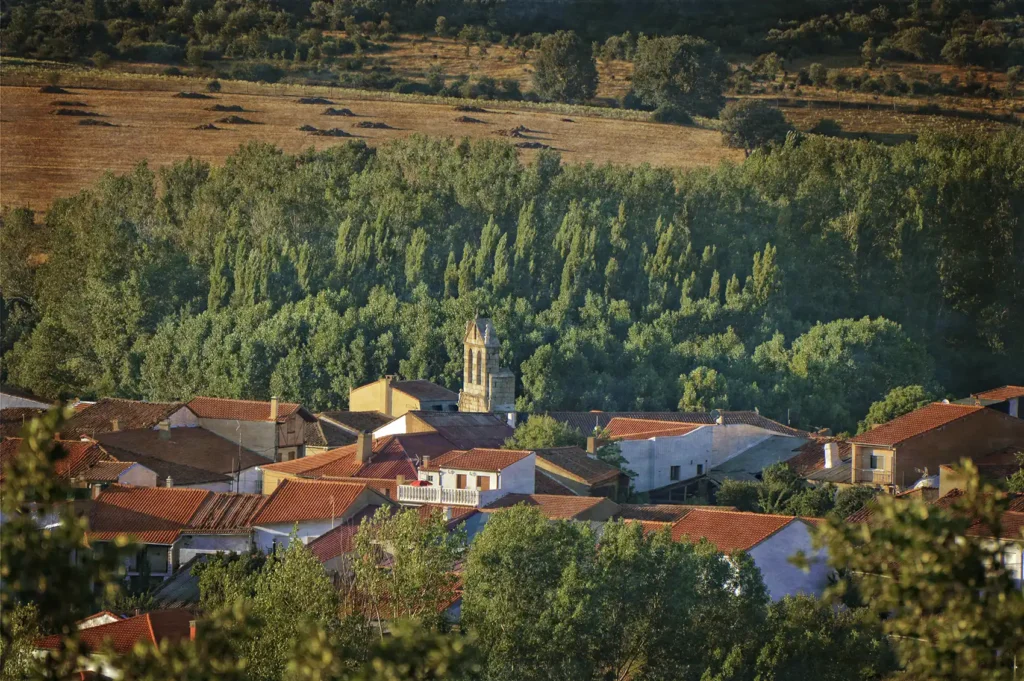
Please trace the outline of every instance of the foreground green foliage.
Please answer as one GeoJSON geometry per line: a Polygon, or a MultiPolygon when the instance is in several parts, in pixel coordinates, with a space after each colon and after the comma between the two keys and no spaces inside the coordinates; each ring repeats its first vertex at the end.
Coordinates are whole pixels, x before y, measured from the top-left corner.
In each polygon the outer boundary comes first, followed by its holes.
{"type": "Polygon", "coordinates": [[[878,494],[877,490],[867,487],[855,486],[839,489],[831,483],[812,485],[805,482],[783,461],[764,468],[761,481],[750,481],[726,480],[716,493],[716,502],[722,506],[734,506],[740,510],[773,514],[819,517],[831,516],[842,520],[861,508],[878,494]]]}
{"type": "Polygon", "coordinates": [[[959,394],[1002,383],[1024,343],[1021,288],[991,285],[994,270],[1007,282],[1022,277],[1021,240],[1024,133],[977,137],[932,136],[897,148],[799,136],[768,154],[754,153],[743,165],[685,173],[649,168],[562,166],[550,152],[523,166],[509,144],[412,138],[371,150],[358,143],[290,156],[263,145],[245,145],[219,169],[191,160],[154,173],[143,167],[58,203],[43,217],[7,210],[0,234],[0,253],[48,253],[46,263],[4,271],[4,310],[26,310],[16,328],[4,330],[3,378],[42,394],[183,399],[198,393],[264,399],[274,393],[316,409],[344,407],[349,389],[385,374],[427,378],[456,389],[462,380],[461,339],[465,321],[481,310],[494,318],[502,341],[502,363],[517,372],[520,409],[671,409],[681,404],[753,408],[785,422],[853,431],[870,406],[898,386],[939,384],[959,394]]]}

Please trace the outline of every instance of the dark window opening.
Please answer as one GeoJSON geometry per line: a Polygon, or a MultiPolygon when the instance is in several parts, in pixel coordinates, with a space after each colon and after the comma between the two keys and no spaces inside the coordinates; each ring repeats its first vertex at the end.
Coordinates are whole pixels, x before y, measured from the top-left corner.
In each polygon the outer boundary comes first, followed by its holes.
{"type": "Polygon", "coordinates": [[[670,466],[670,481],[678,481],[680,478],[680,466],[670,466]]]}

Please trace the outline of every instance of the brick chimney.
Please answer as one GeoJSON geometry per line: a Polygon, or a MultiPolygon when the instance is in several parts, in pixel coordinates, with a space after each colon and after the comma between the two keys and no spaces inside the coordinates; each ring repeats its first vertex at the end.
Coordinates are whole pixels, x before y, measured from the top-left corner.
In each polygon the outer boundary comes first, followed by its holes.
{"type": "Polygon", "coordinates": [[[405,484],[406,480],[404,475],[397,475],[396,478],[396,485],[400,486],[405,484]]]}
{"type": "Polygon", "coordinates": [[[171,440],[171,428],[169,419],[164,419],[158,424],[158,428],[159,438],[163,440],[171,440]]]}
{"type": "Polygon", "coordinates": [[[829,442],[824,445],[824,466],[827,470],[835,467],[840,463],[839,446],[837,442],[829,442]]]}
{"type": "Polygon", "coordinates": [[[269,420],[273,421],[277,421],[279,413],[279,400],[276,395],[271,397],[270,404],[270,415],[269,420]]]}
{"type": "Polygon", "coordinates": [[[598,438],[594,436],[588,436],[587,439],[586,449],[588,454],[596,456],[597,450],[599,447],[598,442],[598,438]]]}
{"type": "Polygon", "coordinates": [[[372,446],[373,442],[372,433],[363,431],[357,435],[356,450],[356,462],[361,465],[369,463],[372,458],[372,446]]]}
{"type": "Polygon", "coordinates": [[[90,498],[93,500],[97,499],[100,495],[102,493],[103,489],[101,485],[96,484],[91,486],[90,494],[90,498]]]}
{"type": "Polygon", "coordinates": [[[119,419],[115,418],[111,420],[111,428],[112,432],[117,432],[120,430],[119,425],[119,419]]]}
{"type": "Polygon", "coordinates": [[[189,636],[191,641],[196,641],[196,627],[197,623],[196,620],[190,620],[189,625],[189,636]]]}
{"type": "Polygon", "coordinates": [[[425,468],[429,467],[431,460],[431,456],[427,455],[426,455],[422,457],[422,461],[420,467],[421,468],[425,469],[425,468]]]}

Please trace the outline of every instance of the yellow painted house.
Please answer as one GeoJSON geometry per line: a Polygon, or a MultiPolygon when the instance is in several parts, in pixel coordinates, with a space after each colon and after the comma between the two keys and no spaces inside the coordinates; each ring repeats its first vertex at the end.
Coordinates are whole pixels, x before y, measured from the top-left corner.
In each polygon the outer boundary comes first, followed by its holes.
{"type": "Polygon", "coordinates": [[[413,380],[399,381],[390,375],[371,383],[350,390],[349,407],[350,411],[376,411],[391,417],[399,417],[410,411],[457,411],[459,396],[455,393],[429,381],[423,380],[413,380]]]}

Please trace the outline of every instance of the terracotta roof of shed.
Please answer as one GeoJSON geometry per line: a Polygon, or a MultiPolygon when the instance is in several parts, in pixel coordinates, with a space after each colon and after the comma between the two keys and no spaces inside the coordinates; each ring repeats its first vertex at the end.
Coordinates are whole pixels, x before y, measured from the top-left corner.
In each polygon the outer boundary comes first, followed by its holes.
{"type": "Polygon", "coordinates": [[[673,523],[681,519],[693,510],[737,511],[736,507],[724,506],[690,505],[668,504],[621,504],[615,517],[624,519],[665,523],[673,523]]]}
{"type": "Polygon", "coordinates": [[[69,436],[78,437],[84,435],[95,438],[99,434],[111,432],[113,428],[113,420],[118,420],[118,428],[122,431],[153,428],[186,405],[179,402],[149,402],[112,398],[105,398],[75,413],[61,428],[61,432],[65,437],[69,436]]]}
{"type": "Polygon", "coordinates": [[[587,497],[540,494],[508,494],[491,503],[482,510],[489,512],[512,507],[520,503],[538,508],[544,516],[552,520],[569,519],[574,519],[586,511],[605,501],[605,497],[587,497]]]}
{"type": "MultiPolygon", "coordinates": [[[[81,630],[78,633],[80,640],[90,652],[102,649],[108,642],[117,654],[125,654],[131,651],[138,642],[158,645],[162,641],[174,642],[190,637],[190,623],[195,617],[190,611],[182,609],[170,609],[153,611],[117,621],[81,630]]],[[[60,645],[62,637],[58,635],[50,635],[37,640],[35,646],[40,649],[55,649],[60,645]]]]}
{"type": "Polygon", "coordinates": [[[31,408],[25,407],[13,407],[11,408],[0,409],[0,439],[20,436],[23,425],[36,417],[40,416],[45,413],[44,409],[31,408]]]}
{"type": "Polygon", "coordinates": [[[373,455],[368,463],[359,464],[355,461],[357,445],[355,444],[289,461],[262,466],[263,470],[317,479],[322,478],[355,478],[394,479],[401,475],[409,480],[416,479],[417,463],[425,456],[436,456],[451,450],[453,445],[436,433],[412,433],[408,434],[384,436],[373,441],[373,455]]]}
{"type": "Polygon", "coordinates": [[[196,511],[186,526],[189,533],[204,534],[221,534],[246,533],[253,527],[253,521],[270,498],[261,494],[229,493],[215,493],[208,497],[196,511]]]}
{"type": "MultiPolygon", "coordinates": [[[[267,463],[269,459],[201,427],[188,428],[182,427],[163,432],[156,430],[141,430],[104,433],[97,438],[101,444],[137,456],[139,461],[156,459],[164,462],[185,466],[214,474],[226,475],[267,463]]],[[[181,484],[185,484],[184,480],[174,479],[181,484]]]]}
{"type": "Polygon", "coordinates": [[[100,461],[88,469],[86,478],[90,482],[117,482],[121,474],[134,466],[139,465],[136,461],[100,461]]]}
{"type": "Polygon", "coordinates": [[[589,455],[584,450],[574,446],[539,449],[535,452],[539,460],[543,459],[552,465],[589,484],[594,485],[619,476],[622,472],[614,466],[589,455]]]}
{"type": "Polygon", "coordinates": [[[355,433],[362,432],[371,432],[395,419],[377,411],[327,411],[319,414],[318,416],[346,427],[355,433]]]}
{"type": "Polygon", "coordinates": [[[508,450],[476,448],[466,451],[452,451],[431,460],[429,466],[422,466],[420,470],[431,471],[437,471],[443,468],[461,470],[493,472],[498,472],[530,456],[534,452],[523,450],[508,450]]]}
{"type": "MultiPolygon", "coordinates": [[[[85,477],[89,480],[89,472],[97,464],[111,458],[95,441],[69,440],[58,440],[58,444],[65,450],[66,456],[54,462],[54,472],[57,477],[64,480],[80,477],[85,477]]],[[[0,441],[0,484],[4,478],[3,468],[17,455],[23,442],[22,438],[8,438],[0,441]]]]}
{"type": "MultiPolygon", "coordinates": [[[[198,418],[264,422],[270,421],[271,407],[271,402],[208,397],[195,397],[187,405],[198,418]]],[[[294,413],[302,409],[298,403],[279,402],[277,422],[283,422],[294,413]]],[[[311,420],[313,416],[309,415],[305,420],[311,420]]]]}
{"type": "Polygon", "coordinates": [[[610,420],[606,427],[609,436],[617,440],[640,440],[658,437],[681,436],[689,433],[699,428],[701,424],[685,424],[676,422],[616,417],[610,420]]]}
{"type": "Polygon", "coordinates": [[[813,438],[795,450],[796,454],[785,462],[798,476],[805,477],[824,469],[824,444],[831,442],[838,442],[840,462],[849,461],[852,455],[852,448],[849,441],[836,438],[813,438]]]}
{"type": "Polygon", "coordinates": [[[488,448],[500,448],[513,434],[513,429],[502,419],[490,413],[424,411],[417,410],[408,413],[424,422],[449,441],[457,449],[488,448]]]}
{"type": "Polygon", "coordinates": [[[102,492],[89,509],[89,541],[110,541],[121,535],[127,535],[147,544],[173,544],[199,508],[213,493],[206,490],[162,487],[150,488],[113,485],[102,492]]]}
{"type": "Polygon", "coordinates": [[[578,496],[578,494],[561,483],[551,477],[539,467],[535,469],[535,494],[578,496]]]}
{"type": "Polygon", "coordinates": [[[324,520],[343,517],[347,510],[369,486],[345,482],[309,481],[300,481],[292,479],[286,479],[279,484],[253,520],[253,525],[262,525],[313,520],[324,520]]]}
{"type": "Polygon", "coordinates": [[[689,512],[672,526],[672,538],[677,541],[687,538],[692,541],[706,539],[717,547],[719,551],[726,554],[739,550],[748,551],[799,518],[793,516],[774,515],[746,512],[696,509],[689,512]]]}
{"type": "Polygon", "coordinates": [[[884,446],[893,446],[912,438],[985,410],[985,407],[968,405],[934,402],[865,432],[850,438],[851,443],[884,446]]]}
{"type": "Polygon", "coordinates": [[[1015,398],[1024,397],[1024,386],[1005,385],[1001,387],[992,389],[977,393],[974,396],[982,399],[1003,401],[1015,398]]]}

